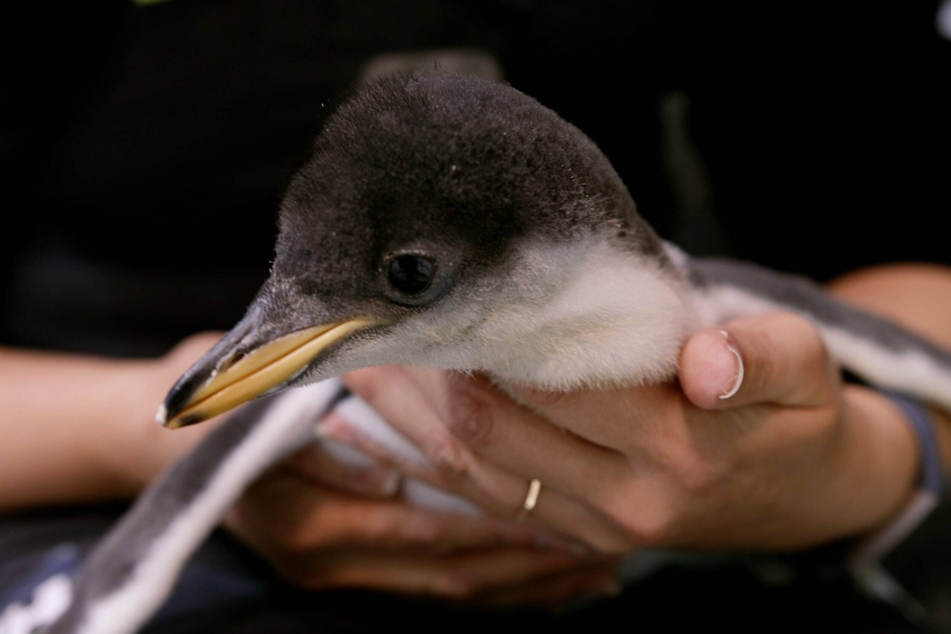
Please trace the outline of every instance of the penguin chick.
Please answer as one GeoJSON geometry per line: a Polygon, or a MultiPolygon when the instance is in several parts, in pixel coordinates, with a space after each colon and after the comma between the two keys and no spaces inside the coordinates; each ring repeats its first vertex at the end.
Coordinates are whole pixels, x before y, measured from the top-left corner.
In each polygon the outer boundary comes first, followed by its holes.
{"type": "Polygon", "coordinates": [[[432,74],[383,80],[358,94],[331,117],[316,143],[312,159],[295,177],[281,206],[279,236],[271,275],[242,322],[176,384],[157,418],[173,427],[207,418],[267,390],[313,382],[369,365],[402,364],[486,372],[499,379],[554,390],[671,379],[681,345],[698,324],[687,281],[668,257],[661,241],[645,222],[613,167],[588,137],[535,100],[507,86],[474,77],[432,74]]]}
{"type": "Polygon", "coordinates": [[[793,310],[814,320],[837,362],[871,382],[925,397],[951,407],[951,356],[884,321],[835,302],[811,282],[742,263],[694,259],[661,240],[636,212],[635,204],[610,163],[587,136],[536,101],[506,85],[471,76],[428,74],[386,79],[357,93],[331,117],[315,144],[313,156],[293,180],[280,208],[280,231],[272,273],[242,321],[180,379],[157,414],[159,422],[174,427],[202,421],[261,394],[313,382],[371,365],[404,364],[487,373],[504,383],[516,382],[550,390],[663,381],[674,377],[680,348],[692,331],[736,316],[772,310],[793,310]]]}

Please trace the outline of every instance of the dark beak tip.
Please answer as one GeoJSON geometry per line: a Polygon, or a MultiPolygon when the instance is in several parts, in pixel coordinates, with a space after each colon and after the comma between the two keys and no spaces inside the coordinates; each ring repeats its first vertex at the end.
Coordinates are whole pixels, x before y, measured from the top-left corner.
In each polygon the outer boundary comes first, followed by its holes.
{"type": "Polygon", "coordinates": [[[181,412],[188,409],[191,398],[201,387],[215,376],[223,363],[227,366],[232,365],[245,354],[235,350],[236,345],[252,330],[258,326],[260,321],[260,312],[252,305],[247,314],[238,325],[226,334],[185,372],[171,388],[160,406],[155,418],[157,423],[169,429],[175,429],[204,421],[197,415],[178,418],[181,412]]]}
{"type": "Polygon", "coordinates": [[[200,415],[188,415],[177,417],[178,412],[172,412],[170,416],[165,404],[163,404],[159,409],[156,415],[155,419],[158,424],[168,429],[173,430],[199,423],[206,419],[200,415]]]}
{"type": "Polygon", "coordinates": [[[172,387],[165,397],[156,415],[156,421],[163,426],[170,427],[180,412],[186,409],[192,396],[207,379],[207,372],[202,372],[201,360],[188,370],[172,387]]]}
{"type": "MultiPolygon", "coordinates": [[[[178,385],[174,386],[166,396],[155,415],[155,419],[158,424],[169,429],[175,429],[184,426],[182,419],[179,418],[179,414],[185,409],[189,399],[195,390],[192,386],[182,385],[181,380],[178,385]]],[[[190,424],[197,422],[193,420],[190,424]]]]}

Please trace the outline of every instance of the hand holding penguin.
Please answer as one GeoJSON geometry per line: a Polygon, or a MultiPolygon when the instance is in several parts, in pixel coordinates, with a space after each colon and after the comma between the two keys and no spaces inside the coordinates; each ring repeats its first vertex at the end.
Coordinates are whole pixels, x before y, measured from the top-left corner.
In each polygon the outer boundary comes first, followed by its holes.
{"type": "MultiPolygon", "coordinates": [[[[902,509],[912,492],[917,459],[914,437],[893,404],[875,392],[856,386],[843,387],[816,329],[806,320],[784,312],[737,319],[723,326],[700,331],[689,340],[681,357],[679,384],[556,393],[516,388],[516,394],[529,408],[518,405],[484,379],[442,375],[423,369],[369,368],[343,377],[348,386],[427,452],[436,469],[412,469],[412,475],[467,496],[502,517],[515,517],[529,480],[536,478],[544,484],[530,522],[571,536],[601,552],[623,553],[641,547],[721,549],[793,549],[871,533],[902,509]]],[[[342,428],[338,433],[374,451],[373,445],[342,428]]]]}

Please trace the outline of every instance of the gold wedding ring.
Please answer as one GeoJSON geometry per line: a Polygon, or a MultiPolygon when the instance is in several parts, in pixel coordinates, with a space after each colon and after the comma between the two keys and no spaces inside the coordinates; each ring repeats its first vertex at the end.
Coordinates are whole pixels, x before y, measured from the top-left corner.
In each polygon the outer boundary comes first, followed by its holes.
{"type": "Polygon", "coordinates": [[[541,482],[537,479],[532,479],[529,484],[529,487],[521,509],[515,519],[516,522],[523,522],[535,508],[541,491],[541,482]]]}

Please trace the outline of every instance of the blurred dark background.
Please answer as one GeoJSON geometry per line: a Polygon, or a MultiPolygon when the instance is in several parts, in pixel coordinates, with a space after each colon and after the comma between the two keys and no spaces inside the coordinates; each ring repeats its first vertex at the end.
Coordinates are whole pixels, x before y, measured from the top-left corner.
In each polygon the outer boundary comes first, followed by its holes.
{"type": "Polygon", "coordinates": [[[163,2],[23,3],[5,24],[0,139],[5,224],[0,233],[0,343],[119,354],[157,354],[196,330],[228,327],[238,318],[266,273],[275,231],[274,214],[283,188],[326,116],[349,88],[381,69],[419,65],[496,74],[558,112],[592,136],[612,160],[648,221],[665,237],[698,254],[728,254],[823,280],[863,265],[894,260],[948,261],[943,220],[949,209],[951,126],[951,43],[936,30],[937,1],[879,3],[583,2],[518,0],[362,2],[171,0],[163,2]]]}

